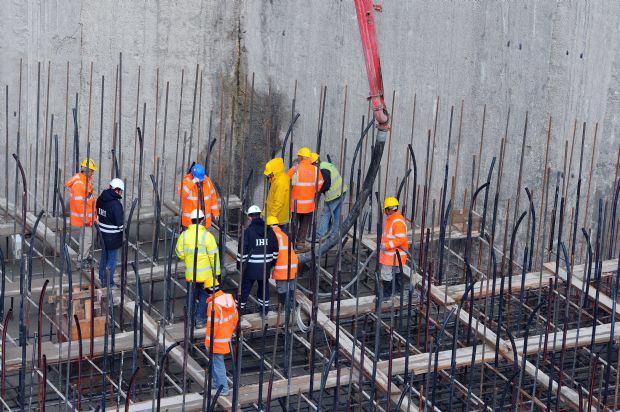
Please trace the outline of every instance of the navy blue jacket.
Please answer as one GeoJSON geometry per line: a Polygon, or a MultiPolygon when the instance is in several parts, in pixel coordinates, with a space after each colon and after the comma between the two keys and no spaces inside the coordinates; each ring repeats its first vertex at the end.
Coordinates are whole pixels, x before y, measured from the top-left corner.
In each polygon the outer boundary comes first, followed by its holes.
{"type": "Polygon", "coordinates": [[[273,231],[270,227],[265,228],[265,223],[260,217],[253,220],[249,226],[245,229],[243,241],[239,244],[237,256],[237,268],[243,272],[243,276],[250,279],[263,280],[263,273],[267,279],[270,275],[270,272],[275,262],[274,256],[277,256],[278,250],[278,241],[273,231]]]}
{"type": "Polygon", "coordinates": [[[120,200],[121,196],[116,193],[113,189],[106,189],[101,194],[96,201],[96,205],[98,217],[98,223],[106,250],[112,250],[120,248],[123,243],[124,220],[123,213],[123,207],[120,200]]]}

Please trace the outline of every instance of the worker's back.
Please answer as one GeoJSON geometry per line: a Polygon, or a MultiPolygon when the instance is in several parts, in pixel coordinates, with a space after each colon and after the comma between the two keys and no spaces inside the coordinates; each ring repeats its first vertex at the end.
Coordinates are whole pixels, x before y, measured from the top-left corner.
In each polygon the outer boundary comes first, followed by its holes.
{"type": "Polygon", "coordinates": [[[290,206],[290,177],[284,170],[284,165],[281,158],[276,158],[268,162],[269,171],[274,174],[270,181],[270,186],[266,202],[265,216],[275,216],[281,224],[285,224],[289,222],[290,206]]]}
{"type": "Polygon", "coordinates": [[[319,168],[310,163],[310,159],[303,159],[295,166],[289,170],[288,174],[291,178],[291,211],[304,214],[313,212],[315,209],[315,203],[314,199],[316,192],[320,190],[323,184],[323,179],[319,168]]]}
{"type": "Polygon", "coordinates": [[[233,296],[222,291],[218,291],[207,299],[206,321],[205,342],[205,346],[209,351],[211,347],[211,336],[213,336],[213,342],[212,353],[217,354],[226,354],[230,353],[230,345],[231,339],[238,321],[238,312],[236,307],[236,303],[233,296]],[[214,327],[212,332],[211,329],[212,323],[214,327]]]}
{"type": "Polygon", "coordinates": [[[67,182],[66,185],[70,192],[70,220],[71,226],[75,226],[80,227],[86,225],[92,225],[95,214],[95,205],[96,197],[93,196],[93,187],[89,178],[82,172],[75,173],[67,182]]]}
{"type": "Polygon", "coordinates": [[[220,264],[217,244],[213,235],[202,225],[191,224],[185,231],[181,233],[176,245],[176,255],[184,261],[186,268],[185,275],[186,281],[190,282],[195,280],[198,283],[204,283],[204,287],[208,288],[218,284],[216,276],[220,274],[220,264]],[[196,269],[194,272],[194,260],[196,260],[196,269]]]}
{"type": "Polygon", "coordinates": [[[271,228],[266,227],[264,221],[260,218],[255,218],[245,230],[243,242],[239,244],[237,258],[238,268],[243,271],[244,276],[253,279],[263,279],[264,275],[268,276],[273,265],[274,260],[274,253],[278,252],[277,240],[271,228]]]}

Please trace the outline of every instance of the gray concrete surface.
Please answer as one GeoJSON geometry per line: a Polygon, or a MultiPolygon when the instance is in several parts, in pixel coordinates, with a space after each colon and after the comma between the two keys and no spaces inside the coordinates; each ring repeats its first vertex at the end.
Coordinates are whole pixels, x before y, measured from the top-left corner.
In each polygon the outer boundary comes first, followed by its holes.
{"type": "MultiPolygon", "coordinates": [[[[110,175],[116,69],[122,52],[122,118],[123,176],[134,176],[133,151],[136,123],[142,123],[142,107],[146,101],[145,156],[146,174],[154,169],[155,129],[158,138],[156,151],[161,154],[166,81],[170,85],[166,144],[162,160],[168,192],[172,188],[177,145],[182,147],[184,131],[191,135],[192,104],[196,64],[203,70],[201,110],[195,113],[193,139],[205,148],[209,111],[214,110],[214,137],[230,135],[230,120],[220,129],[219,114],[223,83],[225,94],[225,120],[230,118],[233,95],[241,103],[249,91],[244,82],[255,74],[255,111],[250,134],[235,126],[233,135],[236,159],[243,139],[247,139],[247,168],[257,168],[286,131],[295,84],[297,80],[297,111],[302,114],[294,133],[296,147],[315,144],[321,86],[328,87],[322,151],[338,158],[340,151],[345,86],[348,94],[345,127],[349,148],[355,143],[366,106],[367,84],[353,2],[336,0],[317,1],[285,0],[233,2],[220,0],[152,1],[6,1],[0,11],[2,26],[0,30],[0,84],[8,86],[8,153],[16,151],[19,63],[22,59],[21,132],[21,157],[33,177],[37,147],[43,158],[47,115],[55,114],[54,131],[60,138],[60,157],[64,160],[65,124],[68,118],[66,154],[70,160],[73,131],[70,106],[79,92],[79,125],[83,149],[89,134],[94,158],[99,156],[101,77],[105,75],[105,102],[103,118],[103,179],[110,175]],[[37,62],[41,63],[39,132],[37,137],[37,62]],[[159,71],[159,105],[157,128],[154,124],[157,67],[159,71]],[[51,65],[49,111],[45,103],[48,61],[51,65]],[[180,70],[184,70],[183,102],[179,121],[180,70]],[[69,66],[69,111],[65,116],[67,61],[69,66]],[[92,85],[90,132],[88,95],[92,85]],[[95,71],[90,85],[91,61],[95,71]],[[270,129],[273,142],[266,143],[270,129]]],[[[455,105],[450,174],[454,173],[460,104],[464,105],[458,178],[457,207],[462,203],[463,189],[470,186],[473,156],[478,155],[483,107],[487,107],[481,163],[483,172],[498,153],[510,109],[502,200],[515,199],[525,113],[530,113],[525,151],[523,185],[530,187],[539,203],[548,121],[552,117],[550,168],[562,170],[565,139],[571,144],[574,121],[587,123],[583,170],[589,171],[595,124],[599,127],[592,188],[593,198],[611,193],[620,138],[620,2],[530,1],[433,2],[384,0],[382,13],[376,16],[386,98],[395,116],[388,164],[386,152],[381,183],[388,172],[388,193],[394,192],[395,180],[404,174],[405,149],[411,138],[413,99],[417,98],[413,142],[422,174],[428,129],[434,129],[436,98],[440,96],[433,169],[433,192],[436,197],[441,184],[448,137],[450,106],[455,105]]],[[[5,153],[5,102],[3,89],[1,104],[0,141],[5,153]]],[[[4,190],[6,156],[0,156],[0,190],[4,190]]],[[[222,166],[238,182],[241,172],[236,164],[222,166]]],[[[14,187],[14,162],[9,158],[10,193],[14,187]]],[[[578,137],[570,173],[577,175],[578,137]]],[[[39,178],[49,182],[49,168],[39,167],[39,178]]],[[[72,168],[67,159],[62,168],[72,168]]],[[[263,194],[259,187],[255,200],[263,194]]],[[[520,210],[525,205],[522,192],[520,210]]]]}

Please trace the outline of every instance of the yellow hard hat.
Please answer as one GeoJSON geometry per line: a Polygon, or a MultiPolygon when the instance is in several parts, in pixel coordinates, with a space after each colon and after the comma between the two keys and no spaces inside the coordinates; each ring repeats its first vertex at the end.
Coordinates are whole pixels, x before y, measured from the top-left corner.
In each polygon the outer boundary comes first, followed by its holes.
{"type": "Polygon", "coordinates": [[[397,207],[399,206],[399,202],[397,198],[393,197],[388,197],[384,199],[384,203],[383,207],[384,209],[389,208],[397,207]]]}
{"type": "Polygon", "coordinates": [[[314,163],[318,161],[319,159],[319,154],[314,152],[313,151],[310,155],[310,156],[312,163],[314,163]]]}
{"type": "Polygon", "coordinates": [[[268,216],[266,222],[266,223],[268,226],[277,225],[279,224],[277,217],[273,216],[268,216]]]}
{"type": "Polygon", "coordinates": [[[297,155],[303,157],[309,158],[312,154],[311,150],[307,147],[303,147],[298,150],[297,155]]]}
{"type": "Polygon", "coordinates": [[[89,170],[97,171],[97,166],[93,159],[89,158],[84,158],[80,164],[81,167],[91,169],[89,170]]]}
{"type": "Polygon", "coordinates": [[[284,163],[282,158],[278,157],[268,161],[265,166],[265,168],[263,174],[266,176],[277,173],[278,172],[283,172],[284,170],[284,163]]]}

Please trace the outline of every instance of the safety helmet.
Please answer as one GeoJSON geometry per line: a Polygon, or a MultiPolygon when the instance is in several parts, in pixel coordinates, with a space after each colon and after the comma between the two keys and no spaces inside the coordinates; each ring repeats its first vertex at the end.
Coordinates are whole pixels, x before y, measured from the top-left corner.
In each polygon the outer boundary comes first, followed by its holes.
{"type": "Polygon", "coordinates": [[[97,171],[97,166],[93,159],[89,158],[84,158],[80,164],[81,167],[86,168],[87,168],[93,171],[97,171]]]}
{"type": "Polygon", "coordinates": [[[297,153],[297,156],[304,157],[308,158],[311,157],[312,152],[311,151],[308,147],[303,147],[299,149],[297,153]]]}
{"type": "Polygon", "coordinates": [[[201,164],[196,164],[192,166],[191,170],[191,174],[201,182],[204,180],[206,174],[205,169],[201,164]]]}
{"type": "Polygon", "coordinates": [[[111,180],[109,186],[113,189],[119,189],[122,191],[124,191],[124,181],[118,178],[115,178],[111,180]]]}
{"type": "Polygon", "coordinates": [[[384,203],[383,207],[384,209],[397,207],[399,206],[399,202],[397,198],[393,197],[388,197],[384,199],[384,203]]]}
{"type": "Polygon", "coordinates": [[[268,161],[265,166],[265,168],[263,174],[266,176],[270,176],[270,175],[280,171],[284,171],[284,162],[282,158],[281,157],[277,157],[268,161]]]}
{"type": "Polygon", "coordinates": [[[268,226],[277,225],[279,224],[277,217],[273,216],[268,216],[266,222],[266,223],[268,226]]]}
{"type": "Polygon", "coordinates": [[[320,156],[319,155],[318,153],[313,152],[310,154],[311,162],[314,163],[318,161],[320,156]]]}
{"type": "Polygon", "coordinates": [[[190,217],[193,221],[194,220],[202,219],[205,216],[202,210],[198,209],[195,209],[191,212],[190,217]]]}
{"type": "Polygon", "coordinates": [[[261,209],[260,207],[256,205],[251,205],[247,210],[246,214],[249,215],[256,214],[260,214],[262,210],[261,209]]]}

